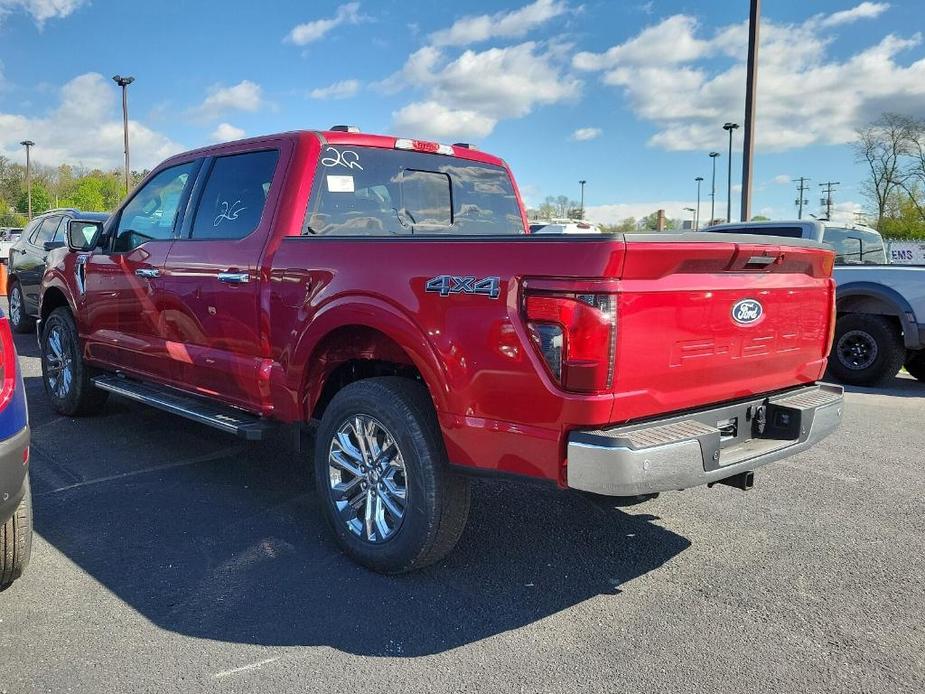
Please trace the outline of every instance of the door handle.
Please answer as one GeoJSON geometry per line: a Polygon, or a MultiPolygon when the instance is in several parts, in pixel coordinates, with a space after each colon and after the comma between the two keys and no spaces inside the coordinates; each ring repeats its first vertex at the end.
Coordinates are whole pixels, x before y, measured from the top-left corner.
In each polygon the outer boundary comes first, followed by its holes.
{"type": "Polygon", "coordinates": [[[250,280],[250,276],[248,272],[219,272],[217,276],[219,281],[232,284],[239,284],[248,283],[250,280]]]}
{"type": "Polygon", "coordinates": [[[141,278],[148,278],[146,279],[156,278],[160,276],[160,271],[155,268],[140,268],[135,270],[135,275],[141,278]]]}

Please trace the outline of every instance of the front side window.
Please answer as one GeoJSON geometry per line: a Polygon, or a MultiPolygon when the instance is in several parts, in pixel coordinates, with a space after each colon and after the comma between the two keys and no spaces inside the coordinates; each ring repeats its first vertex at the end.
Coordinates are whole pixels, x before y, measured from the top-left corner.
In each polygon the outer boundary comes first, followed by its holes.
{"type": "Polygon", "coordinates": [[[525,233],[521,211],[508,172],[502,167],[438,154],[368,147],[326,146],[322,150],[303,235],[393,235],[426,234],[470,235],[479,234],[504,235],[525,233]]]}
{"type": "Polygon", "coordinates": [[[259,225],[279,157],[278,150],[265,150],[216,158],[196,210],[191,236],[195,239],[240,239],[252,233],[259,225]]]}
{"type": "Polygon", "coordinates": [[[196,167],[196,162],[189,162],[163,170],[147,183],[132,199],[122,211],[118,224],[113,245],[113,252],[126,252],[134,249],[146,242],[154,240],[163,240],[172,238],[180,203],[191,181],[192,175],[196,167]]]}
{"type": "Polygon", "coordinates": [[[44,243],[54,240],[55,233],[61,220],[61,217],[55,216],[45,218],[33,237],[32,242],[35,246],[40,246],[44,243]]]}

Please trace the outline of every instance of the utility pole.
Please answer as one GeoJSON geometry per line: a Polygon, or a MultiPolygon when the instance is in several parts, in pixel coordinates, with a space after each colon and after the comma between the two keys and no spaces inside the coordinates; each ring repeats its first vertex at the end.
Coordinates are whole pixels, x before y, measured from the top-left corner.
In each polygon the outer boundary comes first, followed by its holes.
{"type": "Polygon", "coordinates": [[[580,188],[580,219],[584,221],[584,192],[585,186],[587,182],[586,180],[579,180],[580,188]]]}
{"type": "Polygon", "coordinates": [[[795,178],[793,182],[799,182],[798,193],[798,199],[795,201],[798,206],[798,219],[802,220],[803,208],[804,204],[808,204],[808,200],[804,198],[805,192],[809,190],[809,186],[805,184],[812,179],[802,176],[798,179],[795,178]]]}
{"type": "Polygon", "coordinates": [[[711,210],[709,224],[712,225],[715,219],[715,204],[716,182],[716,159],[720,156],[719,152],[711,151],[709,155],[712,161],[712,175],[711,198],[711,210]]]}
{"type": "Polygon", "coordinates": [[[825,196],[820,203],[826,206],[826,221],[831,221],[831,211],[833,203],[832,194],[834,190],[834,187],[840,185],[840,182],[830,182],[820,183],[819,186],[825,189],[825,196]]]}
{"type": "Polygon", "coordinates": [[[723,129],[729,132],[728,162],[727,185],[727,210],[726,219],[727,223],[731,222],[731,209],[732,185],[731,181],[732,171],[732,145],[733,131],[739,128],[738,123],[728,122],[724,124],[723,129]]]}
{"type": "Polygon", "coordinates": [[[134,77],[128,76],[115,75],[112,79],[116,84],[122,88],[122,104],[123,116],[124,138],[124,166],[125,170],[124,174],[126,195],[128,195],[130,188],[130,167],[129,144],[128,119],[127,94],[127,86],[134,82],[134,77]]]}
{"type": "Polygon", "coordinates": [[[30,149],[36,144],[30,140],[25,140],[20,143],[26,148],[26,174],[27,198],[28,220],[31,221],[33,216],[32,211],[32,197],[31,174],[31,164],[30,149]]]}
{"type": "Polygon", "coordinates": [[[694,222],[694,229],[695,231],[699,230],[700,220],[701,194],[701,185],[703,181],[703,177],[698,176],[694,179],[697,183],[697,197],[696,212],[694,222]]]}
{"type": "Polygon", "coordinates": [[[744,126],[742,189],[740,216],[742,222],[748,222],[751,216],[751,201],[755,122],[755,111],[758,69],[758,56],[760,17],[760,0],[750,0],[746,93],[744,126]]]}

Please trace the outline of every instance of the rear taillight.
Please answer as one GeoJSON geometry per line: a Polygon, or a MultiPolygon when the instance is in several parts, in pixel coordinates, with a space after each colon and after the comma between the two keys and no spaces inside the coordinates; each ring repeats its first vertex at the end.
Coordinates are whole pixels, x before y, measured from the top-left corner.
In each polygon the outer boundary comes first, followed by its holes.
{"type": "Polygon", "coordinates": [[[566,390],[577,392],[595,392],[608,390],[613,386],[616,337],[616,295],[611,293],[544,293],[529,293],[525,298],[525,315],[530,334],[552,377],[566,390]]]}
{"type": "Polygon", "coordinates": [[[16,353],[13,338],[8,319],[0,316],[0,385],[0,410],[4,409],[13,397],[16,383],[16,353]]]}

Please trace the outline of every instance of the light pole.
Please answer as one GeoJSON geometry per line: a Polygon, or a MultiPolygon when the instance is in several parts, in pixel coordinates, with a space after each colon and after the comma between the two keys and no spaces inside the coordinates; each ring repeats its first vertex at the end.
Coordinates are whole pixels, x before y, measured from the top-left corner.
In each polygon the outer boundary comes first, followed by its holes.
{"type": "Polygon", "coordinates": [[[729,135],[728,164],[727,189],[727,210],[726,221],[731,223],[731,200],[732,194],[731,187],[732,165],[732,143],[733,131],[740,127],[737,123],[728,122],[724,124],[723,129],[728,131],[729,135]]]}
{"type": "Polygon", "coordinates": [[[701,190],[701,185],[704,179],[698,176],[694,179],[697,183],[697,199],[696,212],[694,222],[694,229],[695,231],[699,230],[700,216],[701,190]]]}
{"type": "Polygon", "coordinates": [[[584,189],[587,182],[586,180],[579,180],[580,188],[580,219],[584,220],[584,189]]]}
{"type": "Polygon", "coordinates": [[[26,148],[26,174],[27,198],[28,220],[32,221],[32,200],[31,177],[31,164],[30,149],[36,144],[30,140],[25,140],[19,143],[26,148]]]}
{"type": "Polygon", "coordinates": [[[127,99],[127,86],[134,82],[134,77],[128,76],[121,76],[117,74],[112,78],[115,83],[122,88],[122,101],[124,136],[124,171],[126,196],[130,189],[130,167],[129,144],[128,122],[127,99]]]}
{"type": "Polygon", "coordinates": [[[709,153],[709,155],[712,161],[712,175],[711,198],[711,209],[710,224],[712,225],[715,219],[715,203],[716,181],[716,160],[720,153],[713,151],[709,153]]]}
{"type": "Polygon", "coordinates": [[[695,208],[689,207],[685,207],[684,210],[690,212],[692,215],[691,227],[693,230],[695,223],[695,216],[696,212],[695,208]]]}
{"type": "Polygon", "coordinates": [[[760,14],[760,0],[750,0],[750,11],[748,44],[745,111],[744,117],[743,163],[740,217],[742,222],[749,221],[751,214],[752,173],[753,165],[756,97],[758,72],[758,57],[760,14]]]}

